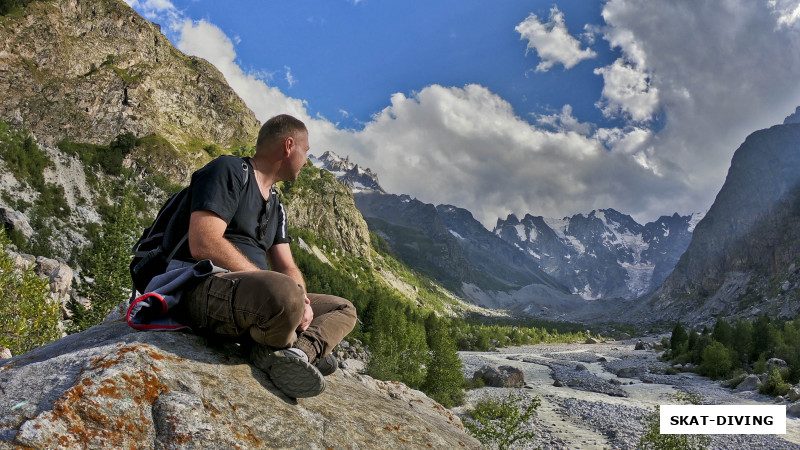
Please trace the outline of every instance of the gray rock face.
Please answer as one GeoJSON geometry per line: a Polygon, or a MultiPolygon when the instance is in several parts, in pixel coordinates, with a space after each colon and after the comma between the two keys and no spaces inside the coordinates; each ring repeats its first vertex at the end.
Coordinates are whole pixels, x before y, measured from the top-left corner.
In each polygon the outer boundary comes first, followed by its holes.
{"type": "Polygon", "coordinates": [[[27,217],[20,212],[9,208],[0,208],[0,223],[10,230],[17,230],[28,240],[32,237],[34,232],[27,217]]]}
{"type": "Polygon", "coordinates": [[[800,302],[796,302],[800,276],[795,263],[800,252],[800,211],[797,206],[800,201],[800,123],[787,123],[752,133],[734,153],[726,180],[709,211],[697,225],[691,243],[658,293],[646,303],[648,320],[699,322],[732,315],[748,317],[763,314],[785,318],[794,318],[800,310],[800,302]],[[771,289],[771,283],[776,283],[779,289],[771,289]]]}
{"type": "Polygon", "coordinates": [[[486,386],[497,387],[523,387],[525,383],[524,374],[521,370],[511,366],[505,366],[494,367],[486,365],[482,367],[473,375],[473,379],[482,379],[486,386]]]}
{"type": "Polygon", "coordinates": [[[83,333],[69,336],[27,354],[4,361],[0,371],[0,446],[107,448],[383,448],[413,447],[418,448],[477,448],[480,444],[465,432],[459,418],[421,393],[396,382],[384,382],[342,370],[329,377],[327,390],[318,397],[297,401],[284,396],[271,383],[264,373],[250,365],[234,346],[208,347],[204,338],[182,333],[136,332],[123,322],[115,321],[98,325],[83,333]]]}

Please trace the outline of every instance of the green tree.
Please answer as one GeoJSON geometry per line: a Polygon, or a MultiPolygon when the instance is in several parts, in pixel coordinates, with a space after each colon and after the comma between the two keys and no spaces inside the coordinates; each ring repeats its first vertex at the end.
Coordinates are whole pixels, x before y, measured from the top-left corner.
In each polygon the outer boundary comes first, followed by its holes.
{"type": "Polygon", "coordinates": [[[734,328],[733,348],[737,352],[740,363],[745,364],[756,358],[751,358],[752,348],[752,325],[750,321],[743,319],[738,319],[734,328]]]}
{"type": "Polygon", "coordinates": [[[732,367],[732,362],[730,358],[729,350],[720,342],[715,341],[703,349],[702,354],[702,361],[700,365],[700,370],[701,374],[711,377],[713,379],[719,379],[728,375],[732,367]]]}
{"type": "Polygon", "coordinates": [[[773,396],[783,395],[787,394],[791,386],[783,380],[783,378],[780,372],[776,367],[772,367],[769,371],[766,381],[758,388],[760,393],[773,396]]]}
{"type": "Polygon", "coordinates": [[[763,354],[770,358],[777,343],[777,333],[775,328],[772,324],[770,318],[764,315],[758,317],[753,321],[752,328],[752,342],[751,357],[754,359],[763,354]]]}
{"type": "Polygon", "coordinates": [[[420,388],[425,378],[425,368],[429,362],[430,358],[426,341],[424,325],[415,315],[412,311],[391,299],[381,298],[372,301],[366,316],[369,324],[369,332],[367,339],[371,354],[367,369],[369,374],[376,378],[384,380],[395,380],[403,382],[413,388],[420,388]]]}
{"type": "Polygon", "coordinates": [[[713,328],[712,337],[715,341],[719,342],[726,347],[731,348],[733,347],[733,343],[734,337],[733,333],[734,331],[730,324],[722,318],[718,318],[713,328]]]}
{"type": "Polygon", "coordinates": [[[104,219],[104,223],[91,238],[91,244],[84,252],[80,261],[82,269],[81,276],[82,282],[79,288],[79,293],[89,299],[91,305],[88,309],[73,299],[68,305],[73,315],[68,331],[73,333],[82,331],[102,321],[111,309],[126,299],[132,284],[129,273],[130,251],[140,231],[132,198],[133,194],[131,190],[127,189],[121,199],[110,208],[104,219]]]}
{"type": "Polygon", "coordinates": [[[688,341],[688,335],[686,331],[679,321],[673,329],[672,334],[670,340],[670,347],[674,354],[680,346],[688,341]]]}
{"type": "Polygon", "coordinates": [[[485,445],[504,450],[516,443],[524,444],[534,439],[535,433],[529,424],[541,402],[540,398],[527,399],[521,396],[511,393],[504,400],[485,399],[478,402],[475,407],[467,411],[468,417],[464,424],[468,431],[485,445]]]}
{"type": "Polygon", "coordinates": [[[23,269],[16,267],[12,259],[6,252],[9,242],[5,233],[0,232],[0,347],[9,348],[15,356],[27,352],[59,338],[60,332],[58,325],[60,316],[60,305],[49,298],[49,281],[36,276],[32,268],[23,269]]]}
{"type": "Polygon", "coordinates": [[[425,326],[428,346],[431,352],[431,361],[427,368],[425,379],[422,385],[422,390],[442,405],[449,408],[453,406],[462,404],[464,400],[464,394],[462,388],[464,384],[464,377],[461,369],[462,365],[451,332],[447,326],[447,321],[431,313],[425,321],[425,326]]]}

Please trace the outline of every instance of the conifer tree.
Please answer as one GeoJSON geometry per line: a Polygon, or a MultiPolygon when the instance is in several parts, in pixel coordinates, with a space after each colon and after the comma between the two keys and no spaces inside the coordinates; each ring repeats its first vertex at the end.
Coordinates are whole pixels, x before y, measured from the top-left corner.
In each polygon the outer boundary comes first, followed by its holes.
{"type": "Polygon", "coordinates": [[[69,328],[69,332],[79,332],[101,322],[113,307],[124,301],[129,293],[132,284],[129,273],[130,251],[136,239],[136,233],[139,231],[135,208],[132,199],[133,193],[129,188],[117,203],[111,207],[102,227],[93,237],[91,245],[86,249],[81,260],[81,274],[82,282],[78,291],[91,302],[88,309],[74,299],[70,301],[69,307],[73,315],[69,328]]]}
{"type": "Polygon", "coordinates": [[[464,377],[461,370],[462,364],[457,352],[455,342],[445,320],[438,318],[435,314],[431,313],[426,320],[425,324],[428,346],[431,352],[431,361],[427,368],[425,379],[421,389],[447,408],[464,403],[464,394],[462,388],[464,384],[464,377]]]}

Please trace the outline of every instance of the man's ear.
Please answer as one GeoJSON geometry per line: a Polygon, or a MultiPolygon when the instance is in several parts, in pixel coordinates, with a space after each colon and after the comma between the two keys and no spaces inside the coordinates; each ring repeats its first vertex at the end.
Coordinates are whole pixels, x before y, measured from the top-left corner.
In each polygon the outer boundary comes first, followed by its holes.
{"type": "Polygon", "coordinates": [[[295,142],[294,138],[290,136],[290,137],[285,138],[283,145],[284,146],[283,150],[285,157],[289,157],[295,146],[295,142]]]}

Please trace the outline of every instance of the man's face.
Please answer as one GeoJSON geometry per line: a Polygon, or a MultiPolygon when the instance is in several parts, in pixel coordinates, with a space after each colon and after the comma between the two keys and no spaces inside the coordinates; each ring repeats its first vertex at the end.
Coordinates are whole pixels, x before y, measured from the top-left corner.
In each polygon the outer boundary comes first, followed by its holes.
{"type": "Polygon", "coordinates": [[[296,180],[302,168],[307,162],[307,154],[310,148],[307,132],[298,132],[293,136],[294,144],[294,148],[290,157],[290,165],[293,177],[292,180],[296,180]]]}

